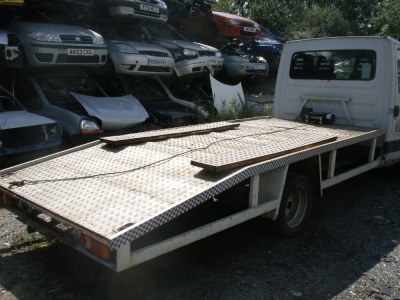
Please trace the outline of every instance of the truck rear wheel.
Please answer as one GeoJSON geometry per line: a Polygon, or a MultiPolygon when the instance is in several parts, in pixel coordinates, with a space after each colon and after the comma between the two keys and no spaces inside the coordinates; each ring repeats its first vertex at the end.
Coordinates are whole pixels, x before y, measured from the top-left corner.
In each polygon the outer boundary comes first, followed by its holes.
{"type": "Polygon", "coordinates": [[[284,237],[291,237],[301,232],[308,220],[311,214],[313,198],[312,186],[310,181],[306,176],[296,173],[289,173],[287,177],[277,220],[273,221],[272,228],[274,232],[284,237]]]}

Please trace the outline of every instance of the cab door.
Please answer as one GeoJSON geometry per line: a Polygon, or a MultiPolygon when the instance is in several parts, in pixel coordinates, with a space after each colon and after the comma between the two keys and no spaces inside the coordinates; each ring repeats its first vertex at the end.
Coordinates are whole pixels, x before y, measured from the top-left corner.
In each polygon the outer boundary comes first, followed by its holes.
{"type": "Polygon", "coordinates": [[[396,73],[395,89],[394,102],[394,106],[391,108],[393,120],[392,125],[392,133],[397,134],[395,135],[400,135],[400,45],[395,45],[396,49],[395,50],[395,54],[396,63],[395,61],[396,73]]]}

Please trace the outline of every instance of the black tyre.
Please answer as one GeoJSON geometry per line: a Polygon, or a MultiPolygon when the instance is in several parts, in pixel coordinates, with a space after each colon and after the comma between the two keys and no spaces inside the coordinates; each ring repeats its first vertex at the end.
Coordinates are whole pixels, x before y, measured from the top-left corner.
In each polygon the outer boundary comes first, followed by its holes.
{"type": "Polygon", "coordinates": [[[301,232],[309,219],[312,211],[313,195],[312,186],[310,181],[306,176],[296,173],[289,173],[287,177],[277,220],[273,221],[271,226],[275,234],[285,237],[291,237],[296,235],[301,232]]]}

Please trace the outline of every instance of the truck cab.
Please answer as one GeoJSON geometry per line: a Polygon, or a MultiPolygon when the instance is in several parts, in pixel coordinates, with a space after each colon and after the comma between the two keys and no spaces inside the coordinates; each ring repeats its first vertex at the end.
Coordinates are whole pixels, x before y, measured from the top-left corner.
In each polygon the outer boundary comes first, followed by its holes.
{"type": "Polygon", "coordinates": [[[289,42],[285,45],[280,67],[277,76],[274,104],[274,117],[290,120],[298,120],[310,123],[345,125],[356,126],[380,129],[387,128],[383,146],[383,161],[400,158],[400,120],[399,116],[400,98],[400,42],[390,37],[333,37],[327,38],[289,42]]]}

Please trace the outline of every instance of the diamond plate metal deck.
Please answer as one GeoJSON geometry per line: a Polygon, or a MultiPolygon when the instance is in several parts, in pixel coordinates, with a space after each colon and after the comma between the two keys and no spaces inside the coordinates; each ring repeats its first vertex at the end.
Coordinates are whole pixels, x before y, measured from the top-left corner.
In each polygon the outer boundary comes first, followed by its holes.
{"type": "Polygon", "coordinates": [[[227,189],[253,175],[271,170],[283,165],[343,146],[372,138],[385,133],[378,130],[347,130],[343,128],[325,127],[267,118],[240,120],[240,126],[235,129],[198,135],[193,135],[134,145],[112,146],[102,143],[2,175],[0,179],[0,188],[13,194],[23,201],[60,221],[79,228],[107,242],[111,248],[115,249],[137,238],[227,189]],[[208,172],[199,167],[191,165],[191,160],[204,160],[211,156],[236,155],[246,149],[265,147],[269,149],[292,147],[290,142],[311,136],[317,138],[338,137],[334,142],[251,165],[217,173],[208,172]],[[21,184],[12,186],[13,181],[21,184]]]}

